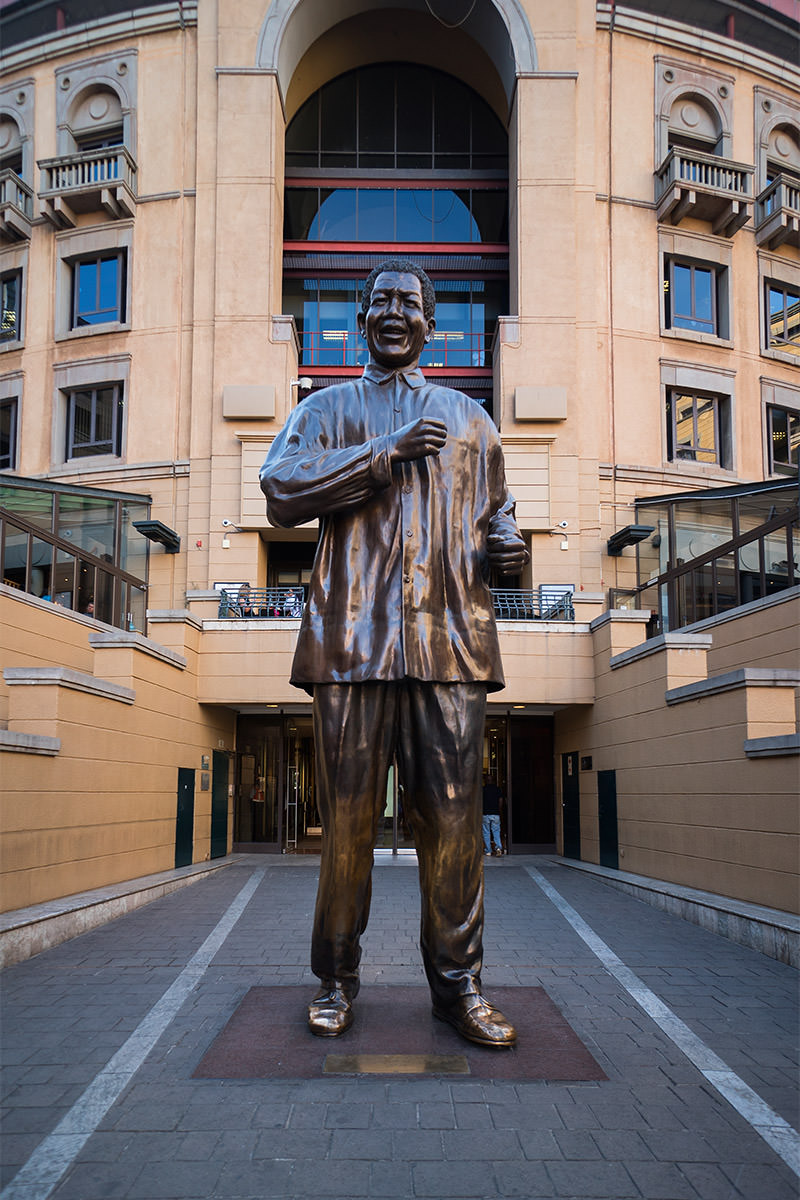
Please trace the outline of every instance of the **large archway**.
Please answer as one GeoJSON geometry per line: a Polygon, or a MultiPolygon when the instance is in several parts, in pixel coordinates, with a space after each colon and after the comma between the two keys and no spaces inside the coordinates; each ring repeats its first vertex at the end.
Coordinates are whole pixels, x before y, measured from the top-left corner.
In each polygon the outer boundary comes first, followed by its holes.
{"type": "MultiPolygon", "coordinates": [[[[275,72],[282,97],[286,102],[301,63],[312,47],[344,23],[354,22],[355,37],[342,38],[342,52],[350,55],[350,60],[337,63],[338,72],[360,65],[357,30],[378,20],[385,30],[393,14],[402,14],[390,43],[370,33],[370,62],[402,58],[442,66],[460,75],[465,53],[468,69],[476,54],[485,60],[503,98],[503,105],[485,96],[503,119],[511,109],[516,77],[537,70],[536,42],[520,0],[422,0],[272,0],[260,33],[257,51],[257,66],[275,72]],[[397,35],[404,42],[413,42],[414,52],[409,54],[407,45],[397,45],[397,35]]],[[[320,83],[311,79],[304,90],[301,84],[297,107],[320,83]]],[[[479,75],[465,81],[480,88],[479,75]]],[[[287,116],[293,111],[289,104],[287,116]]]]}

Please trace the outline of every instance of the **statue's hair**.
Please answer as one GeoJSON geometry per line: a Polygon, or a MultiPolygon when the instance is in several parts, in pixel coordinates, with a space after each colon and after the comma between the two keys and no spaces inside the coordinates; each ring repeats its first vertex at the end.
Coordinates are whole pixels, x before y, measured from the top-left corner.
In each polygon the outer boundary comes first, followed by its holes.
{"type": "Polygon", "coordinates": [[[436,297],[432,282],[422,268],[412,261],[404,259],[392,259],[383,262],[374,268],[366,279],[362,293],[361,304],[361,309],[364,314],[369,309],[373,287],[376,279],[383,272],[409,273],[415,275],[420,281],[423,305],[423,315],[427,321],[435,315],[436,297]]]}

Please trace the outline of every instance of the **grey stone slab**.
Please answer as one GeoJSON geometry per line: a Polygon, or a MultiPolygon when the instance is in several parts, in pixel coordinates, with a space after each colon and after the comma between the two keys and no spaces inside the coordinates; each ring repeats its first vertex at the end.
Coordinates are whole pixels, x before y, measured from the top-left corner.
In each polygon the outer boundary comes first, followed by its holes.
{"type": "Polygon", "coordinates": [[[414,1195],[418,1197],[429,1197],[441,1200],[452,1198],[456,1200],[467,1200],[472,1197],[493,1196],[496,1192],[496,1179],[493,1165],[471,1161],[467,1163],[445,1162],[441,1163],[417,1163],[413,1168],[414,1195]]]}
{"type": "Polygon", "coordinates": [[[497,1191],[495,1194],[503,1197],[520,1197],[526,1200],[536,1197],[553,1197],[552,1184],[544,1165],[534,1162],[520,1164],[508,1162],[495,1163],[495,1171],[497,1191]]]}
{"type": "Polygon", "coordinates": [[[629,1174],[621,1164],[614,1163],[594,1162],[574,1162],[547,1162],[546,1167],[553,1184],[555,1197],[568,1197],[572,1200],[585,1197],[596,1198],[600,1200],[628,1200],[632,1198],[640,1199],[641,1193],[629,1174]]]}
{"type": "MultiPolygon", "coordinates": [[[[346,1163],[326,1160],[324,1165],[313,1161],[296,1161],[292,1167],[288,1190],[279,1194],[285,1199],[290,1196],[294,1200],[302,1200],[306,1197],[312,1197],[316,1200],[322,1194],[352,1198],[369,1195],[370,1188],[371,1164],[363,1161],[346,1163]]],[[[261,1194],[254,1189],[252,1195],[257,1196],[261,1194]]]]}
{"type": "Polygon", "coordinates": [[[358,1103],[357,1104],[329,1105],[325,1120],[326,1127],[332,1129],[368,1129],[371,1123],[372,1105],[358,1103]]]}
{"type": "Polygon", "coordinates": [[[449,1160],[464,1162],[475,1159],[479,1160],[494,1161],[510,1159],[520,1159],[522,1155],[522,1148],[516,1132],[511,1130],[499,1130],[489,1129],[481,1131],[477,1130],[445,1130],[442,1134],[445,1157],[449,1160]]]}
{"type": "Polygon", "coordinates": [[[392,1157],[397,1160],[405,1160],[414,1162],[423,1160],[440,1161],[444,1159],[444,1150],[441,1132],[422,1130],[395,1130],[391,1136],[392,1157]]]}

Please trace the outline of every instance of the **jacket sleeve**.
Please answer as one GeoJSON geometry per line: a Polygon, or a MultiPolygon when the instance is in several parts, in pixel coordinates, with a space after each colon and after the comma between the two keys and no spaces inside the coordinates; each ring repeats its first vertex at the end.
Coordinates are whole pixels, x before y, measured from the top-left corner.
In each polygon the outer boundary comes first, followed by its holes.
{"type": "Polygon", "coordinates": [[[359,507],[371,495],[386,488],[391,483],[391,466],[387,437],[383,436],[353,446],[334,446],[326,427],[325,414],[309,398],[293,411],[289,420],[273,443],[260,472],[260,485],[266,496],[268,518],[274,526],[291,527],[326,515],[359,507]]]}

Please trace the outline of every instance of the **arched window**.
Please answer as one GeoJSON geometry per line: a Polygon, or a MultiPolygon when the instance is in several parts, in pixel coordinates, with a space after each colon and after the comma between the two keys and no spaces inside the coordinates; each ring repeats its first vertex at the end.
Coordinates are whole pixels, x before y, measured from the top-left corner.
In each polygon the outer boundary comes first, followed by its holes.
{"type": "Polygon", "coordinates": [[[10,116],[0,113],[0,171],[11,170],[21,177],[23,173],[23,146],[21,132],[17,122],[10,116]]]}
{"type": "Polygon", "coordinates": [[[678,147],[717,155],[720,151],[722,127],[718,112],[703,98],[695,95],[684,94],[678,97],[672,105],[669,118],[668,139],[669,148],[678,147]]]}
{"type": "Polygon", "coordinates": [[[508,310],[508,151],[506,130],[484,100],[458,79],[431,68],[399,63],[356,68],[324,85],[305,102],[287,127],[284,244],[284,310],[295,318],[301,342],[301,367],[320,386],[359,373],[367,357],[355,323],[364,279],[374,265],[386,257],[412,257],[430,274],[437,291],[437,329],[421,361],[426,373],[476,397],[492,412],[491,344],[498,316],[508,310]]]}
{"type": "Polygon", "coordinates": [[[99,85],[83,93],[77,98],[69,115],[69,127],[77,151],[88,151],[122,145],[124,140],[123,125],[123,111],[119,96],[110,87],[99,85]]]}

